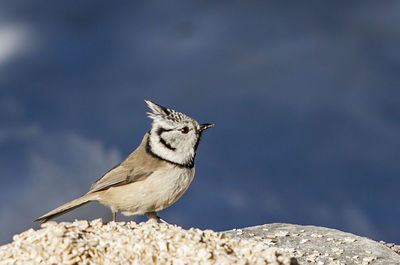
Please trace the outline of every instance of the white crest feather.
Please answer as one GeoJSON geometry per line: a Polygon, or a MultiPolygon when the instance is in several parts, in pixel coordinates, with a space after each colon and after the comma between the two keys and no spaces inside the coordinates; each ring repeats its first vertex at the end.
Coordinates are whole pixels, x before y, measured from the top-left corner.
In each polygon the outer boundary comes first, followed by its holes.
{"type": "Polygon", "coordinates": [[[168,121],[166,120],[178,122],[193,120],[193,119],[186,115],[180,112],[162,106],[149,100],[145,100],[148,106],[152,111],[153,112],[147,112],[149,118],[154,120],[163,121],[168,121]]]}
{"type": "Polygon", "coordinates": [[[149,100],[145,100],[146,103],[151,110],[153,112],[147,112],[148,117],[154,120],[155,119],[164,118],[169,115],[169,110],[149,100]]]}

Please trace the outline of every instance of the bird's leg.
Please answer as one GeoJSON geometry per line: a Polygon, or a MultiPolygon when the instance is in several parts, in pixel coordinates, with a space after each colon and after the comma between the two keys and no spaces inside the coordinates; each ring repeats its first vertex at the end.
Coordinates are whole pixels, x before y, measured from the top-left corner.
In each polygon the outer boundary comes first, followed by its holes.
{"type": "Polygon", "coordinates": [[[113,222],[116,222],[116,216],[117,212],[116,211],[112,211],[112,216],[113,222]]]}
{"type": "Polygon", "coordinates": [[[149,212],[145,214],[147,215],[149,222],[150,220],[153,221],[158,222],[159,216],[158,218],[157,212],[149,212]]]}
{"type": "Polygon", "coordinates": [[[157,214],[157,212],[149,212],[145,214],[147,215],[149,220],[155,220],[157,222],[159,221],[163,223],[168,224],[165,220],[161,219],[157,214]]]}

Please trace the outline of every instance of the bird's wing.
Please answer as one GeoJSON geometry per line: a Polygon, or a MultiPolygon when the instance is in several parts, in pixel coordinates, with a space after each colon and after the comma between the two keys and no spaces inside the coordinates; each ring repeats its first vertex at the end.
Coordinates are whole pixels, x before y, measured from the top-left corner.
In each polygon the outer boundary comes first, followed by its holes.
{"type": "Polygon", "coordinates": [[[111,169],[92,185],[88,193],[91,193],[107,189],[111,187],[119,186],[142,180],[144,179],[153,173],[153,170],[145,170],[141,168],[131,169],[127,168],[120,164],[111,169]]]}

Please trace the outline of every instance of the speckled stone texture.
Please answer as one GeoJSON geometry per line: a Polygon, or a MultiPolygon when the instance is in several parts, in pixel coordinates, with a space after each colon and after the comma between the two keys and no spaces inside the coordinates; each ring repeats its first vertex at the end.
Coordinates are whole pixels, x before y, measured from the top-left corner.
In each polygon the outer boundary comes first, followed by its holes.
{"type": "Polygon", "coordinates": [[[383,244],[364,237],[357,236],[353,234],[343,232],[338,230],[314,226],[306,226],[277,223],[269,224],[228,231],[226,233],[235,238],[256,240],[277,248],[289,253],[297,259],[300,264],[308,264],[329,265],[344,264],[349,265],[353,264],[390,265],[400,264],[400,255],[390,248],[383,244]]]}

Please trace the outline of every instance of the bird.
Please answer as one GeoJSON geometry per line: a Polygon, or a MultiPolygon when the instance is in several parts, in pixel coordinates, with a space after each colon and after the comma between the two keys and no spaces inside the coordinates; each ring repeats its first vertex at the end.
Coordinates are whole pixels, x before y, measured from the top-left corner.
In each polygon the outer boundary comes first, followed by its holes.
{"type": "Polygon", "coordinates": [[[170,206],[180,198],[188,188],[194,178],[195,170],[195,158],[198,145],[205,130],[215,125],[211,123],[200,124],[194,119],[180,112],[162,106],[149,100],[145,100],[150,110],[147,114],[152,121],[150,130],[146,132],[139,146],[120,163],[113,167],[95,182],[91,186],[88,192],[80,197],[66,203],[34,220],[35,221],[45,222],[90,202],[97,201],[111,209],[113,222],[115,222],[117,212],[127,215],[141,215],[146,214],[149,219],[159,221],[158,212],[170,206]]]}

